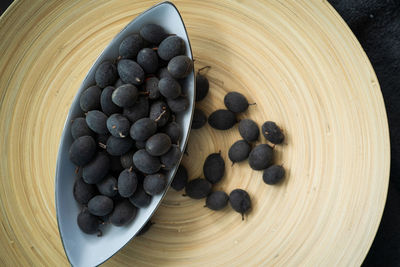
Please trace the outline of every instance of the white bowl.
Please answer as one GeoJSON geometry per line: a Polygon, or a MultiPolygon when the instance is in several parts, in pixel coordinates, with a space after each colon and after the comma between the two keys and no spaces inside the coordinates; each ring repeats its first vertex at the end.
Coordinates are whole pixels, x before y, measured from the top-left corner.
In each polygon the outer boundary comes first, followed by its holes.
{"type": "MultiPolygon", "coordinates": [[[[126,226],[118,227],[108,224],[103,231],[103,236],[90,235],[84,234],[77,226],[77,216],[80,211],[80,207],[73,197],[73,185],[76,177],[74,165],[70,162],[68,153],[73,140],[70,132],[71,120],[83,115],[79,105],[79,98],[83,90],[91,85],[95,84],[94,73],[99,64],[106,60],[111,60],[117,58],[119,45],[124,38],[133,33],[138,33],[141,26],[151,23],[160,24],[167,32],[175,34],[185,40],[186,46],[186,55],[193,59],[189,39],[183,21],[176,7],[171,2],[164,2],[150,8],[137,17],[124,28],[111,42],[95,62],[84,80],[75,97],[65,123],[61,139],[57,161],[55,191],[57,217],[59,230],[63,245],[68,259],[73,266],[95,266],[101,264],[112,256],[132,239],[149,219],[157,208],[165,194],[167,189],[163,193],[152,198],[151,204],[146,208],[139,209],[136,218],[126,226]]],[[[181,151],[185,150],[193,114],[195,90],[194,70],[183,83],[183,91],[188,97],[190,104],[189,108],[183,113],[178,115],[176,120],[182,127],[182,140],[180,144],[181,151]]],[[[178,165],[167,174],[169,186],[175,174],[178,165]]]]}

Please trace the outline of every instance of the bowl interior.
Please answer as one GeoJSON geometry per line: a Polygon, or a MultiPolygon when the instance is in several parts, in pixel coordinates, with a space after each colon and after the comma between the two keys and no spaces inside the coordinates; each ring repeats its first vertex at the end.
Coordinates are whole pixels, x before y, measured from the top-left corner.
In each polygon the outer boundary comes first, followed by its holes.
{"type": "MultiPolygon", "coordinates": [[[[186,55],[192,58],[192,53],[186,30],[180,15],[174,5],[168,2],[164,2],[153,7],[141,14],[125,27],[112,41],[95,62],[84,80],[75,97],[66,121],[61,140],[57,162],[55,196],[56,194],[56,207],[59,229],[65,251],[71,264],[75,266],[93,266],[102,263],[114,254],[121,248],[138,232],[151,216],[164,196],[166,191],[162,194],[153,197],[150,205],[146,208],[139,209],[136,218],[129,224],[123,227],[109,226],[102,228],[103,236],[99,238],[95,235],[86,235],[79,229],[76,220],[81,207],[73,198],[73,185],[76,178],[75,167],[69,160],[68,152],[73,139],[70,133],[71,120],[77,117],[83,116],[79,106],[79,97],[84,89],[94,84],[94,74],[98,65],[105,60],[113,60],[118,57],[118,47],[122,40],[130,34],[139,32],[141,26],[151,23],[158,24],[165,28],[167,32],[175,34],[185,40],[186,46],[186,55]]],[[[193,111],[195,90],[194,85],[194,71],[185,80],[182,87],[190,102],[189,108],[184,112],[176,117],[176,121],[182,126],[182,141],[180,145],[181,151],[184,151],[187,141],[193,111]]],[[[176,167],[167,174],[168,186],[172,180],[177,168],[176,167]]]]}

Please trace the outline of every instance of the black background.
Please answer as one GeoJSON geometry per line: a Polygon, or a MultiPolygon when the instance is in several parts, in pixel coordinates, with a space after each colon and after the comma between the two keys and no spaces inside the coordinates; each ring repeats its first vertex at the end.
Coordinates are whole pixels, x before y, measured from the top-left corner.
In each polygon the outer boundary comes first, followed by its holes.
{"type": "MultiPolygon", "coordinates": [[[[372,246],[363,264],[364,267],[375,266],[400,266],[400,214],[399,210],[400,204],[400,94],[400,0],[328,0],[343,18],[355,34],[368,56],[374,68],[380,83],[387,111],[389,123],[391,142],[391,170],[389,190],[386,205],[381,223],[379,229],[372,246]]],[[[12,2],[11,0],[0,0],[0,13],[1,15],[12,2]]]]}

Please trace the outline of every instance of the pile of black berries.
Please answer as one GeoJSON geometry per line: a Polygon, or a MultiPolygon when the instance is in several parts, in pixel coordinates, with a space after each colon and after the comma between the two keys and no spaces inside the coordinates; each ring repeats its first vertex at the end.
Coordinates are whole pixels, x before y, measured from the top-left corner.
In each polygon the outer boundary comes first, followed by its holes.
{"type": "MultiPolygon", "coordinates": [[[[167,184],[166,175],[180,160],[182,153],[179,147],[181,136],[181,126],[175,120],[175,114],[185,112],[190,104],[181,83],[193,70],[193,61],[185,55],[186,45],[183,39],[175,35],[168,34],[160,25],[148,24],[142,27],[139,32],[126,37],[119,46],[119,55],[118,59],[101,62],[95,73],[95,84],[87,88],[80,96],[80,106],[85,115],[74,119],[71,126],[71,134],[74,139],[69,152],[70,161],[78,167],[78,175],[73,188],[73,194],[77,202],[83,207],[77,218],[77,223],[83,232],[89,234],[100,233],[100,225],[109,222],[116,226],[123,226],[135,219],[137,209],[149,206],[152,196],[163,193],[167,184]]],[[[183,182],[176,178],[172,186],[179,188],[183,182]]],[[[176,177],[184,175],[184,169],[180,168],[176,177]]],[[[152,223],[148,223],[144,229],[148,229],[152,223]]]]}
{"type": "MultiPolygon", "coordinates": [[[[200,108],[195,109],[193,118],[192,129],[200,129],[208,122],[211,127],[218,130],[226,130],[230,129],[237,123],[239,123],[238,128],[240,134],[243,139],[236,141],[230,148],[228,152],[228,156],[232,163],[241,162],[247,159],[251,168],[255,170],[263,170],[263,181],[267,184],[271,185],[280,183],[283,179],[285,175],[285,171],[282,165],[274,165],[273,152],[275,145],[283,143],[284,139],[284,135],[282,131],[274,122],[268,121],[263,124],[261,128],[262,133],[265,138],[270,144],[254,144],[259,140],[260,130],[256,122],[250,119],[244,119],[238,120],[237,115],[246,111],[250,105],[255,105],[249,103],[245,96],[238,92],[229,92],[224,98],[224,103],[227,109],[220,109],[212,112],[208,118],[200,108]]],[[[185,195],[195,199],[201,199],[206,198],[205,207],[216,211],[224,208],[229,202],[234,210],[242,215],[242,221],[244,218],[244,214],[250,211],[251,207],[251,200],[249,195],[244,189],[235,189],[229,195],[223,191],[213,191],[211,188],[223,178],[225,171],[225,163],[220,152],[210,154],[206,159],[203,166],[203,172],[205,179],[198,178],[188,181],[188,172],[184,166],[180,165],[177,173],[173,181],[171,186],[178,191],[185,188],[185,195]]],[[[196,102],[203,100],[209,92],[209,82],[205,75],[199,73],[208,66],[198,70],[196,77],[196,102]]]]}

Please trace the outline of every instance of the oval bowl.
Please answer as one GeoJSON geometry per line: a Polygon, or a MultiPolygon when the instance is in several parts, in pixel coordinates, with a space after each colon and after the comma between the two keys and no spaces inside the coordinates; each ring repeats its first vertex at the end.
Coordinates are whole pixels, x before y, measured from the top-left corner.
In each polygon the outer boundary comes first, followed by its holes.
{"type": "MultiPolygon", "coordinates": [[[[80,206],[73,197],[73,185],[77,175],[75,171],[76,167],[70,162],[68,154],[73,139],[70,133],[71,121],[75,118],[83,115],[79,105],[79,98],[84,89],[95,84],[94,78],[95,70],[104,60],[112,60],[118,58],[118,46],[124,38],[133,33],[137,33],[143,25],[153,23],[161,25],[167,32],[175,34],[185,40],[186,46],[186,55],[193,59],[190,43],[184,23],[177,8],[171,2],[163,2],[150,8],[138,16],[132,21],[114,38],[97,59],[87,74],[74,99],[65,123],[60,143],[57,161],[55,188],[56,210],[59,231],[65,252],[70,263],[74,266],[95,266],[101,264],[112,256],[131,240],[140,230],[149,219],[160,204],[175,174],[178,164],[166,176],[168,180],[168,185],[162,194],[153,197],[149,207],[138,209],[136,217],[132,222],[123,227],[109,226],[102,229],[103,235],[100,237],[84,234],[77,225],[77,216],[80,211],[80,206]]],[[[176,120],[182,127],[182,140],[179,148],[184,152],[187,142],[193,113],[195,92],[194,71],[182,83],[183,92],[187,95],[190,105],[186,111],[176,116],[176,120]]]]}

